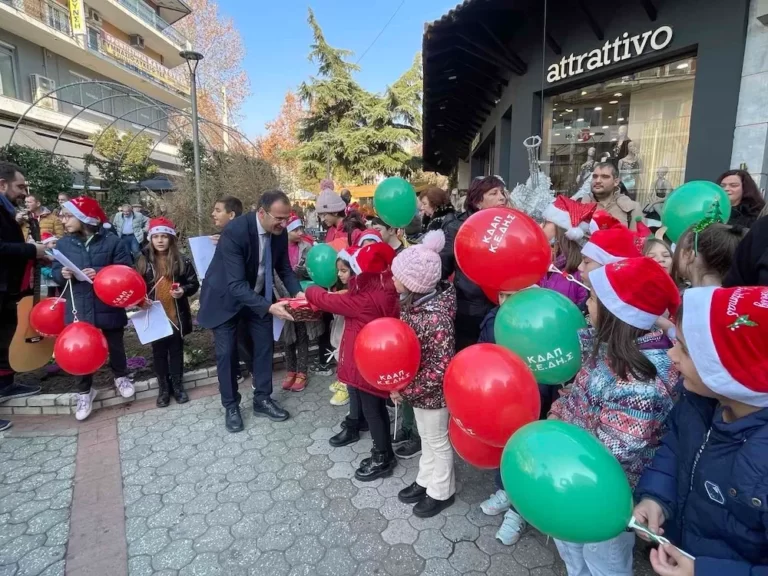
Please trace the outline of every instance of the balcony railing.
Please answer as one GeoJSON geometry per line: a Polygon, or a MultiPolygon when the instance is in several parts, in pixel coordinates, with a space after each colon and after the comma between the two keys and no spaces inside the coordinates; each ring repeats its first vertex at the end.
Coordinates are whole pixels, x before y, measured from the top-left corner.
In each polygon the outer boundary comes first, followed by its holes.
{"type": "Polygon", "coordinates": [[[185,48],[187,44],[187,38],[177,30],[173,28],[163,19],[148,5],[140,0],[115,0],[121,5],[133,13],[167,37],[178,47],[185,48]]]}
{"type": "MultiPolygon", "coordinates": [[[[113,62],[162,86],[166,89],[188,97],[190,93],[189,77],[182,68],[170,69],[106,32],[88,27],[87,39],[75,39],[85,48],[113,62]]],[[[37,20],[49,27],[67,36],[74,38],[70,24],[70,16],[67,8],[51,0],[0,0],[0,1],[37,20]]]]}
{"type": "Polygon", "coordinates": [[[72,36],[71,30],[69,11],[67,8],[51,0],[0,0],[2,2],[30,16],[52,28],[66,35],[72,36]]]}

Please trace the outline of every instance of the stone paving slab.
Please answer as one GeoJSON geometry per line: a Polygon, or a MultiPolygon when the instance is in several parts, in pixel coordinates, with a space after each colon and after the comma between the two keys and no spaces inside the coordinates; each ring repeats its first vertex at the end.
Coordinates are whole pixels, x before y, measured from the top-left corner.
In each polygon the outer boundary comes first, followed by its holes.
{"type": "Polygon", "coordinates": [[[77,449],[77,437],[74,431],[67,435],[19,437],[5,437],[0,433],[0,575],[29,576],[64,576],[65,555],[70,529],[70,513],[75,473],[75,461],[77,449]]]}
{"type": "Polygon", "coordinates": [[[124,416],[117,420],[123,481],[130,576],[168,575],[189,576],[317,575],[322,576],[378,575],[383,576],[485,574],[552,576],[564,573],[553,544],[531,530],[514,547],[505,547],[493,538],[502,517],[488,518],[479,511],[478,504],[493,491],[492,474],[472,468],[457,458],[457,503],[433,519],[418,519],[397,498],[397,492],[416,478],[419,458],[401,461],[393,477],[364,484],[353,479],[354,470],[372,447],[367,433],[357,445],[333,450],[327,443],[347,409],[329,405],[328,379],[314,378],[310,387],[302,393],[275,392],[275,397],[292,413],[289,422],[277,423],[251,415],[249,393],[242,403],[246,431],[230,435],[223,428],[223,413],[218,396],[196,400],[189,404],[124,416]]]}

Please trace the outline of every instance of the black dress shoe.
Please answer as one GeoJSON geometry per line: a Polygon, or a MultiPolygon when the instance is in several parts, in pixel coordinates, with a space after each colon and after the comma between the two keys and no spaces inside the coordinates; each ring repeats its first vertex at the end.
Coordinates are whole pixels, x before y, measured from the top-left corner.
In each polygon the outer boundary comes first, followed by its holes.
{"type": "Polygon", "coordinates": [[[289,417],[289,413],[283,409],[275,402],[270,398],[262,400],[254,400],[253,405],[254,416],[266,417],[273,421],[279,422],[287,420],[289,417]]]}
{"type": "Polygon", "coordinates": [[[334,447],[340,447],[349,445],[355,443],[359,440],[359,433],[348,427],[344,427],[340,432],[329,439],[329,444],[334,447]]]}
{"type": "Polygon", "coordinates": [[[165,407],[169,406],[170,402],[170,388],[167,383],[164,385],[160,385],[156,402],[156,407],[165,407]]]}
{"type": "Polygon", "coordinates": [[[180,378],[174,378],[172,381],[172,389],[173,395],[177,403],[180,404],[186,403],[190,400],[185,390],[182,382],[180,378]]]}
{"type": "Polygon", "coordinates": [[[415,480],[411,485],[401,490],[398,494],[398,500],[406,504],[413,504],[418,502],[426,496],[427,488],[420,486],[415,480]]]}
{"type": "Polygon", "coordinates": [[[381,478],[391,476],[397,463],[393,453],[373,449],[371,457],[363,460],[355,473],[355,478],[362,482],[369,482],[381,478]]]}
{"type": "Polygon", "coordinates": [[[453,495],[445,500],[436,500],[427,495],[414,506],[413,511],[414,515],[420,518],[429,518],[438,514],[443,510],[449,507],[454,503],[455,499],[453,495]]]}
{"type": "MultiPolygon", "coordinates": [[[[363,420],[362,423],[357,426],[357,429],[361,432],[365,432],[369,431],[369,426],[367,422],[368,421],[363,420]]],[[[349,425],[349,421],[345,418],[341,423],[341,428],[343,429],[348,427],[349,425]]]]}
{"type": "Polygon", "coordinates": [[[232,433],[241,432],[244,428],[242,418],[240,412],[239,407],[227,409],[225,417],[225,426],[228,432],[232,433]]]}

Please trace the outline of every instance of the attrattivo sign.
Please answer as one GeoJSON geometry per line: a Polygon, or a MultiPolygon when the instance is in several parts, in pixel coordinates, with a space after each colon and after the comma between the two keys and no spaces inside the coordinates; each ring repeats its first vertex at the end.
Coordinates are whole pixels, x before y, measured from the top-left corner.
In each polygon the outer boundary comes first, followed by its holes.
{"type": "Polygon", "coordinates": [[[605,66],[623,61],[642,54],[648,51],[658,51],[667,47],[672,42],[673,32],[671,26],[663,26],[658,29],[631,36],[626,32],[612,42],[608,41],[600,48],[578,55],[571,54],[567,57],[563,57],[560,62],[550,65],[547,72],[547,83],[553,83],[590,71],[596,70],[605,66]]]}

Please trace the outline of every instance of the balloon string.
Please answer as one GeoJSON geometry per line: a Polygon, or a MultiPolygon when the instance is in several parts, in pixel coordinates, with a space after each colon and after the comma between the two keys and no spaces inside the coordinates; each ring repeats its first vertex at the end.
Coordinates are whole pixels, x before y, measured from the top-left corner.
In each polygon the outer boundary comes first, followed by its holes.
{"type": "Polygon", "coordinates": [[[75,304],[75,300],[72,285],[72,281],[70,278],[65,286],[64,292],[69,289],[71,299],[73,319],[73,322],[76,323],[79,321],[77,317],[77,312],[75,304]]]}
{"type": "Polygon", "coordinates": [[[394,423],[395,423],[393,435],[393,441],[397,441],[398,416],[398,409],[399,403],[395,401],[395,416],[394,423]]]}
{"type": "Polygon", "coordinates": [[[590,288],[578,280],[571,274],[564,272],[560,270],[553,264],[551,264],[549,270],[550,272],[554,272],[559,274],[563,276],[567,280],[576,284],[591,292],[590,288]]]}

